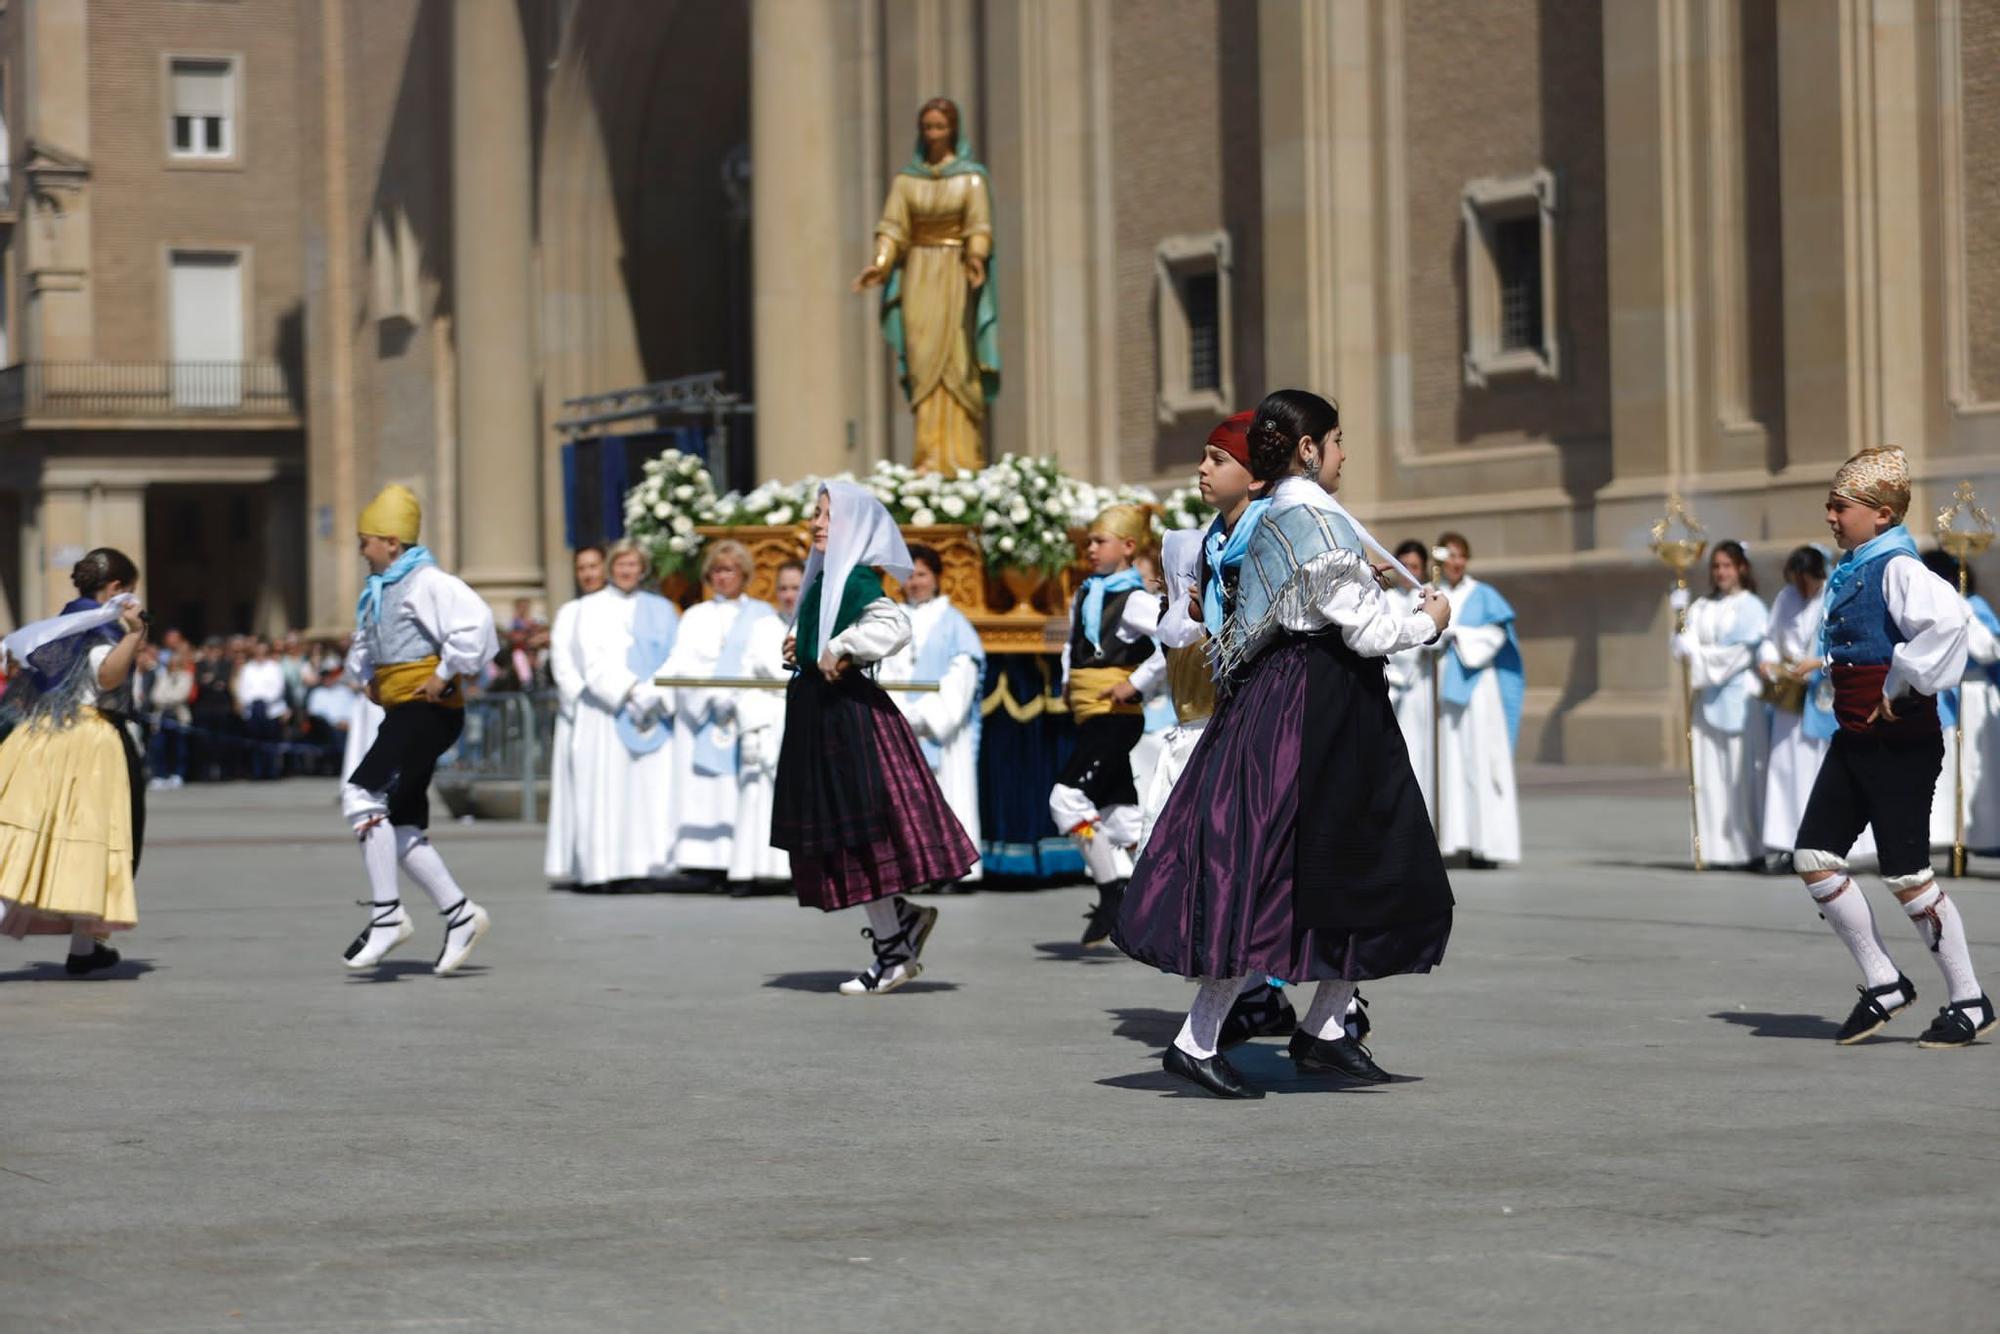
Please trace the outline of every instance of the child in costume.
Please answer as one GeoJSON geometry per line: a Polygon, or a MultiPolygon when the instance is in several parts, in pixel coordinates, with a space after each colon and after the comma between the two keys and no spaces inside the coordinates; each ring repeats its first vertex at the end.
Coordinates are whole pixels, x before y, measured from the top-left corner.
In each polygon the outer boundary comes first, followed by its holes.
{"type": "Polygon", "coordinates": [[[1947,986],[1948,1002],[1917,1042],[1924,1048],[1966,1047],[1997,1023],[1993,1003],[1979,988],[1957,904],[1936,883],[1929,857],[1929,815],[1944,750],[1936,695],[1961,679],[1967,656],[1967,611],[1955,588],[1926,569],[1903,522],[1911,499],[1907,460],[1899,448],[1869,448],[1850,458],[1835,475],[1825,515],[1843,556],[1824,586],[1823,657],[1829,664],[1838,730],[1830,742],[1799,826],[1794,863],[1821,915],[1842,939],[1862,970],[1861,998],[1835,1036],[1842,1046],[1861,1042],[1918,998],[1914,986],[1889,958],[1866,899],[1848,874],[1847,854],[1862,829],[1872,823],[1881,874],[1935,958],[1947,986]]]}
{"type": "Polygon", "coordinates": [[[840,986],[842,995],[882,995],[899,989],[922,974],[921,956],[939,912],[912,904],[903,896],[962,878],[978,859],[976,850],[944,798],[906,719],[865,670],[904,646],[911,634],[908,618],[884,592],[882,574],[907,579],[912,559],[891,515],[867,490],[850,482],[822,482],[812,522],[812,550],[787,658],[797,672],[788,689],[783,741],[775,784],[771,844],[788,852],[799,904],[829,912],[862,906],[875,958],[867,969],[840,986]]]}
{"type": "Polygon", "coordinates": [[[21,628],[0,642],[0,656],[18,676],[10,683],[5,706],[11,728],[0,746],[0,933],[19,939],[30,933],[69,933],[65,974],[81,977],[114,966],[121,958],[101,937],[135,926],[135,818],[126,739],[109,712],[123,694],[145,635],[144,612],[131,590],[138,571],[124,554],[104,547],[79,560],[72,576],[82,596],[62,614],[21,628]]]}
{"type": "Polygon", "coordinates": [[[1082,944],[1089,948],[1110,939],[1141,832],[1139,798],[1129,758],[1145,730],[1143,696],[1166,665],[1152,639],[1160,617],[1159,598],[1148,595],[1134,559],[1151,541],[1150,519],[1144,507],[1121,503],[1106,508],[1090,525],[1086,547],[1093,570],[1071,602],[1069,642],[1064,656],[1066,700],[1077,730],[1077,743],[1049,796],[1049,812],[1057,829],[1077,839],[1100,901],[1088,913],[1082,944]]]}
{"type": "Polygon", "coordinates": [[[1432,589],[1416,614],[1392,610],[1368,557],[1375,549],[1332,499],[1343,459],[1337,411],[1317,395],[1288,389],[1267,397],[1256,410],[1248,439],[1254,474],[1276,488],[1248,541],[1234,600],[1214,649],[1219,704],[1171,796],[1131,880],[1114,939],[1133,958],[1202,982],[1187,1021],[1162,1058],[1165,1070],[1223,1098],[1259,1098],[1221,1054],[1221,1029],[1248,979],[1270,976],[1321,983],[1290,1044],[1298,1067],[1375,1083],[1390,1079],[1343,1025],[1358,980],[1432,968],[1442,957],[1452,921],[1452,895],[1383,679],[1385,656],[1437,637],[1450,617],[1446,599],[1432,589]]]}
{"type": "Polygon", "coordinates": [[[345,952],[346,965],[357,970],[372,967],[414,935],[414,927],[399,898],[398,865],[429,894],[446,923],[435,972],[445,976],[459,969],[490,925],[489,914],[466,896],[427,837],[429,788],[438,759],[456,742],[464,726],[464,688],[499,651],[491,609],[467,584],[439,569],[428,549],[418,544],[422,510],[411,491],[393,484],[383,489],[358,517],[359,550],[371,570],[360,596],[346,671],[385,712],[374,742],[341,786],[342,811],[359,841],[371,890],[370,919],[345,952]]]}

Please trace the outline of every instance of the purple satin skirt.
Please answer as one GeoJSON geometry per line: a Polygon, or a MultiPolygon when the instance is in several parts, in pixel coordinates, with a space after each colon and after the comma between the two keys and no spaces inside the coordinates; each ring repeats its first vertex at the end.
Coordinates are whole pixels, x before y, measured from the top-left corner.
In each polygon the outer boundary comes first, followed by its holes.
{"type": "Polygon", "coordinates": [[[1442,959],[1452,920],[1451,892],[1377,661],[1358,658],[1333,636],[1283,640],[1253,664],[1242,684],[1220,703],[1162,812],[1126,891],[1114,941],[1133,958],[1181,976],[1223,978],[1264,974],[1295,983],[1331,979],[1362,980],[1429,969],[1442,959]]]}

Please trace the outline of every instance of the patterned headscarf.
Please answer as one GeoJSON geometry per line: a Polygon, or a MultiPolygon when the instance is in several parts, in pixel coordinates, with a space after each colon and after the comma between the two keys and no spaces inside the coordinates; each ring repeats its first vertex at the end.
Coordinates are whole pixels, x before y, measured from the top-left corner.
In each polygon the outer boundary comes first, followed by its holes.
{"type": "Polygon", "coordinates": [[[1900,519],[1907,513],[1911,498],[1911,481],[1907,457],[1902,449],[1894,447],[1870,447],[1861,451],[1846,461],[1836,474],[1831,489],[1833,493],[1871,508],[1886,506],[1900,519]]]}

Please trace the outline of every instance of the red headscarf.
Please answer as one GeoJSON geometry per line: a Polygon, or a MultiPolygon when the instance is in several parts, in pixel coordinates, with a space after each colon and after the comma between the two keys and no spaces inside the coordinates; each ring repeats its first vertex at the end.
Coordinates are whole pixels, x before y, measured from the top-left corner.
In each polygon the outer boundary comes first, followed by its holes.
{"type": "Polygon", "coordinates": [[[1215,427],[1207,438],[1206,445],[1222,449],[1247,469],[1251,466],[1247,434],[1250,423],[1255,415],[1253,411],[1244,411],[1233,415],[1215,427]]]}

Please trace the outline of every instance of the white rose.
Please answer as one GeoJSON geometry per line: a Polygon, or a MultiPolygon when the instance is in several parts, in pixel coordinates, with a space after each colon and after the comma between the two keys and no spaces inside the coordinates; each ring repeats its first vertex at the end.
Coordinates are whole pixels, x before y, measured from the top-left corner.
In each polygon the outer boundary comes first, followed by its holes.
{"type": "Polygon", "coordinates": [[[671,513],[671,507],[666,501],[662,500],[655,503],[652,507],[653,517],[660,519],[667,519],[671,513]]]}
{"type": "Polygon", "coordinates": [[[966,508],[966,501],[955,495],[948,495],[942,499],[940,506],[946,516],[956,519],[964,515],[966,508]]]}
{"type": "Polygon", "coordinates": [[[1044,509],[1049,515],[1056,516],[1062,515],[1065,511],[1065,507],[1060,498],[1052,498],[1046,502],[1044,509]]]}
{"type": "Polygon", "coordinates": [[[675,500],[685,502],[693,498],[695,491],[694,486],[687,484],[681,484],[673,488],[672,495],[675,500]]]}
{"type": "Polygon", "coordinates": [[[1017,497],[1008,512],[1008,519],[1017,525],[1027,523],[1032,515],[1027,504],[1017,497]]]}
{"type": "Polygon", "coordinates": [[[911,522],[914,526],[925,527],[934,525],[937,521],[935,513],[927,508],[919,508],[912,514],[911,522]]]}
{"type": "Polygon", "coordinates": [[[785,506],[779,506],[771,509],[765,517],[767,523],[774,526],[783,526],[791,523],[795,514],[792,508],[785,506]]]}
{"type": "Polygon", "coordinates": [[[706,486],[712,485],[713,479],[709,471],[705,468],[701,468],[696,472],[695,477],[696,482],[701,485],[706,486]]]}
{"type": "Polygon", "coordinates": [[[1000,537],[998,545],[1000,550],[1005,553],[1012,553],[1015,549],[1017,544],[1016,540],[1012,535],[1000,537]]]}
{"type": "Polygon", "coordinates": [[[691,519],[685,515],[675,515],[670,522],[673,533],[684,535],[691,533],[694,525],[691,519]]]}

